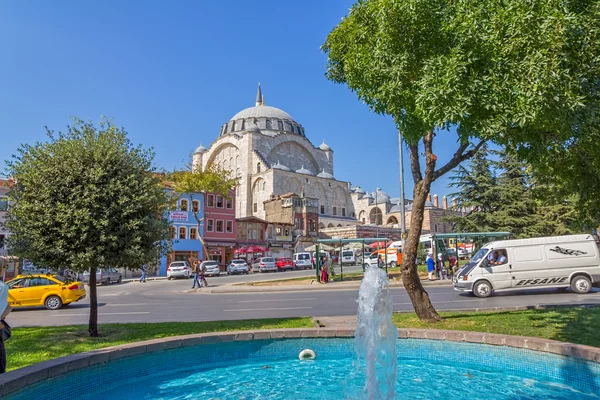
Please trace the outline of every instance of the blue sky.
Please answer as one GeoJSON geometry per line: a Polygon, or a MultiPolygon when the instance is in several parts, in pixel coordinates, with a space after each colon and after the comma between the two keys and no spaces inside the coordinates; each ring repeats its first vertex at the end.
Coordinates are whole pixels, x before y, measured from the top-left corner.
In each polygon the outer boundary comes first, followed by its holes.
{"type": "MultiPolygon", "coordinates": [[[[283,109],[305,127],[307,137],[317,146],[324,139],[334,149],[335,177],[372,191],[378,186],[393,196],[399,195],[399,177],[397,133],[392,119],[374,114],[345,87],[328,81],[324,75],[327,58],[319,50],[327,35],[347,12],[353,2],[345,0],[289,2],[278,0],[246,1],[239,0],[203,1],[87,1],[73,0],[52,1],[0,2],[0,45],[3,61],[0,66],[0,160],[9,159],[21,143],[31,143],[46,139],[44,126],[62,131],[74,116],[97,121],[101,115],[113,118],[116,124],[126,128],[133,142],[155,149],[157,166],[168,169],[185,165],[191,153],[201,142],[207,146],[217,137],[220,127],[241,109],[254,105],[257,81],[261,81],[266,104],[283,109]]],[[[456,146],[454,133],[443,133],[437,136],[435,148],[440,163],[449,159],[456,146]]],[[[406,196],[412,198],[412,178],[405,150],[406,196]]],[[[433,184],[432,193],[449,193],[447,176],[433,184]]]]}

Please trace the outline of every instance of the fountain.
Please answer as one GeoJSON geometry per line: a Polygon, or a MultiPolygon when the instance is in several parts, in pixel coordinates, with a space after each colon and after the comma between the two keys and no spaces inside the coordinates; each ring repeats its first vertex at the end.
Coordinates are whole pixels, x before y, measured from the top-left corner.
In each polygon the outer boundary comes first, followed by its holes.
{"type": "Polygon", "coordinates": [[[355,332],[355,347],[357,358],[356,367],[360,369],[365,368],[366,382],[363,392],[363,397],[370,400],[389,399],[394,399],[394,387],[396,383],[397,371],[397,358],[396,351],[398,334],[397,329],[392,321],[393,302],[389,290],[389,282],[384,271],[379,268],[368,268],[365,274],[359,290],[357,322],[357,328],[355,332]]]}

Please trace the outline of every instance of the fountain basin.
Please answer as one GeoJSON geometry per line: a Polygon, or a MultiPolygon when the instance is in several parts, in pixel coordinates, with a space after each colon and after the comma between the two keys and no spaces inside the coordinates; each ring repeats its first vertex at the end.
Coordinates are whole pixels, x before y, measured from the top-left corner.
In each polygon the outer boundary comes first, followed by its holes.
{"type": "MultiPolygon", "coordinates": [[[[0,394],[7,399],[139,399],[274,398],[313,399],[317,398],[352,399],[360,398],[365,378],[352,364],[355,359],[353,329],[290,329],[282,330],[191,335],[136,343],[93,351],[49,361],[0,375],[0,394]],[[298,352],[307,348],[313,349],[317,354],[317,360],[298,361],[298,352]]],[[[470,332],[400,329],[397,344],[398,373],[396,388],[396,398],[484,398],[488,400],[512,398],[597,399],[600,394],[600,349],[547,340],[470,332]]]]}

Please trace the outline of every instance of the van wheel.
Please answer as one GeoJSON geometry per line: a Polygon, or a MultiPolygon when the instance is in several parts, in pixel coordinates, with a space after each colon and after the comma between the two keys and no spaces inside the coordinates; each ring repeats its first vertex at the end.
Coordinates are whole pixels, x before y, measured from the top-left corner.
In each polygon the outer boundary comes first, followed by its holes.
{"type": "Polygon", "coordinates": [[[575,277],[574,277],[572,281],[571,282],[571,288],[575,293],[580,294],[585,294],[590,292],[592,287],[592,285],[590,279],[583,275],[579,275],[575,277]]]}
{"type": "Polygon", "coordinates": [[[478,297],[483,298],[489,297],[491,295],[492,289],[491,284],[487,281],[478,281],[473,288],[473,294],[478,297]]]}

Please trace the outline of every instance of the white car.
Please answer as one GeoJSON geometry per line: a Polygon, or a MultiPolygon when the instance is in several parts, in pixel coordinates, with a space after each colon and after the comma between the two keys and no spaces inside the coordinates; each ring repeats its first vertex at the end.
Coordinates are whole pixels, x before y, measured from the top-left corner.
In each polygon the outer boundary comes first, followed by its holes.
{"type": "Polygon", "coordinates": [[[203,261],[201,265],[201,268],[203,268],[205,272],[203,273],[207,276],[219,276],[220,274],[220,266],[218,262],[211,260],[207,261],[203,261]]]}
{"type": "Polygon", "coordinates": [[[227,267],[227,274],[248,274],[249,272],[249,267],[245,260],[241,259],[233,259],[227,267]]]}
{"type": "Polygon", "coordinates": [[[187,279],[191,277],[191,267],[187,261],[173,261],[167,268],[167,279],[170,280],[174,278],[183,278],[187,279]]]}
{"type": "Polygon", "coordinates": [[[271,271],[277,271],[278,269],[277,265],[276,264],[275,258],[271,257],[264,257],[257,259],[253,264],[253,270],[260,272],[271,271]]]}
{"type": "Polygon", "coordinates": [[[300,253],[296,253],[293,255],[293,259],[294,265],[296,269],[312,269],[313,267],[311,254],[307,252],[304,252],[300,253]]]}

